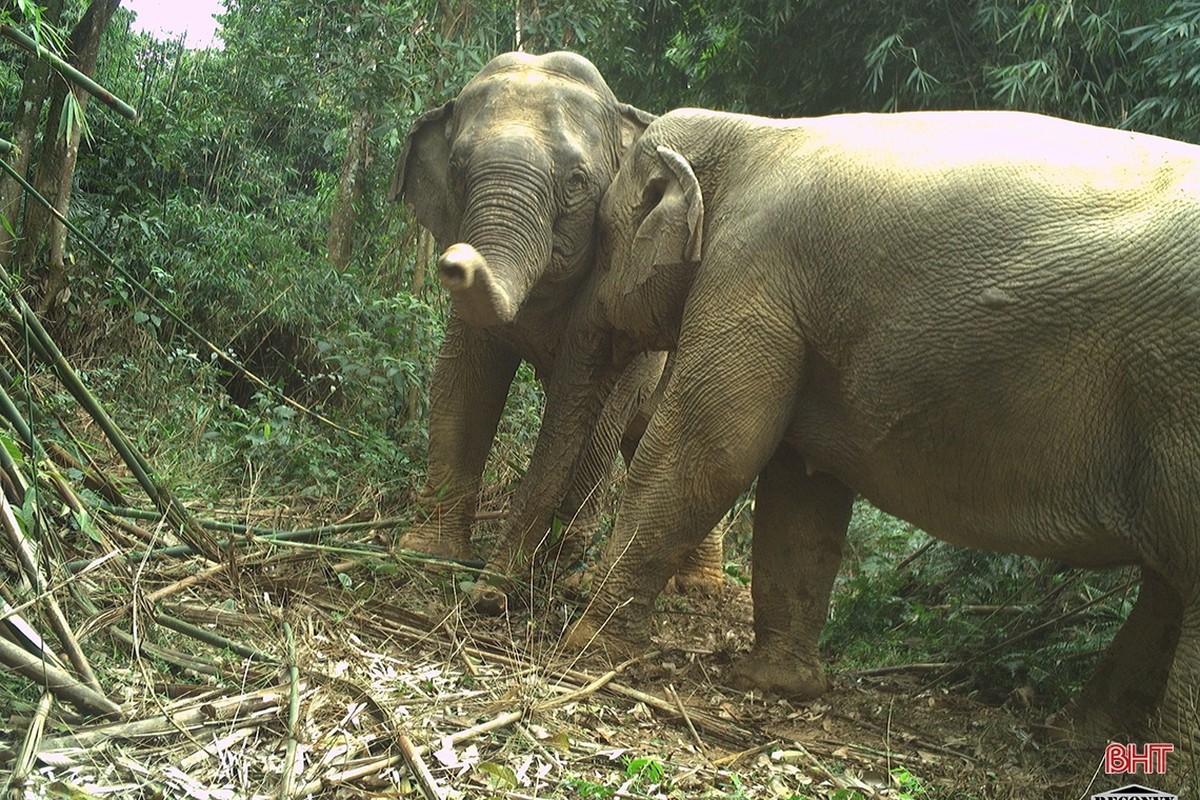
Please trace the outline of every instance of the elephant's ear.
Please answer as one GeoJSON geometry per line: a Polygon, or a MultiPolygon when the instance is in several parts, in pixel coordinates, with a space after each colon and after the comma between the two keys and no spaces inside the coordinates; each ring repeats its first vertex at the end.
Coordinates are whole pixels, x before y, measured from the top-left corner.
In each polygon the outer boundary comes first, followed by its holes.
{"type": "Polygon", "coordinates": [[[439,244],[448,245],[457,233],[447,177],[450,149],[447,128],[452,118],[453,100],[444,105],[421,115],[414,123],[406,139],[394,172],[389,194],[393,202],[403,200],[413,207],[417,220],[432,232],[439,244]]]}
{"type": "Polygon", "coordinates": [[[634,235],[632,258],[637,272],[634,283],[638,286],[661,268],[694,263],[700,260],[704,214],[703,199],[698,181],[690,165],[685,158],[674,150],[659,145],[657,151],[662,169],[656,170],[643,188],[643,196],[654,204],[634,235]]]}
{"type": "Polygon", "coordinates": [[[620,132],[621,136],[620,149],[622,155],[633,144],[650,123],[657,119],[656,115],[646,112],[635,107],[624,103],[618,103],[618,109],[620,116],[620,132]]]}

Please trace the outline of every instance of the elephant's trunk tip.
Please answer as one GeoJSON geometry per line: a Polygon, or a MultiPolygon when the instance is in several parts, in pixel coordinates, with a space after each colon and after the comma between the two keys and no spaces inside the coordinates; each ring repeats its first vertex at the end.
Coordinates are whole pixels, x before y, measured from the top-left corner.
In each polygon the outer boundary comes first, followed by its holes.
{"type": "Polygon", "coordinates": [[[471,325],[486,326],[509,323],[513,320],[517,311],[508,293],[493,273],[485,257],[472,245],[465,243],[457,243],[447,248],[437,262],[439,280],[442,286],[451,292],[455,308],[464,321],[471,325]]]}
{"type": "Polygon", "coordinates": [[[449,291],[454,292],[468,290],[474,284],[476,273],[487,269],[486,259],[472,246],[463,242],[449,246],[438,260],[438,272],[440,283],[449,291]]]}

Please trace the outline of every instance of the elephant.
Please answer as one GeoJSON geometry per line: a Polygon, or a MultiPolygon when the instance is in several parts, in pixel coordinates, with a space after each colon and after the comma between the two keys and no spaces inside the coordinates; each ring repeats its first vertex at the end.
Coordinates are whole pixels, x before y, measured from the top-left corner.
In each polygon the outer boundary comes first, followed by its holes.
{"type": "MultiPolygon", "coordinates": [[[[1200,217],[1200,146],[1012,111],[936,111],[777,119],[681,108],[658,117],[638,139],[601,202],[598,262],[564,336],[539,438],[525,481],[554,486],[577,456],[612,377],[635,352],[674,349],[673,371],[634,458],[591,602],[566,634],[565,646],[639,652],[649,644],[652,602],[689,550],[757,477],[751,579],[755,643],[732,669],[732,684],[809,699],[828,689],[817,646],[856,495],[954,545],[1049,558],[1084,567],[1140,566],[1139,600],[1077,700],[1061,716],[1063,736],[1086,739],[1132,727],[1185,748],[1200,749],[1200,217]]],[[[531,521],[547,513],[534,502],[521,510],[531,521]]]]}
{"type": "MultiPolygon", "coordinates": [[[[594,265],[594,213],[624,151],[654,116],[617,100],[593,64],[580,55],[563,51],[538,56],[516,52],[496,56],[449,102],[418,117],[409,132],[392,178],[391,199],[406,201],[444,250],[436,263],[440,284],[451,293],[452,308],[431,384],[427,478],[418,499],[425,516],[398,542],[401,548],[461,559],[471,556],[470,535],[484,466],[514,374],[522,358],[532,364],[543,382],[551,377],[557,346],[579,287],[594,265]]],[[[637,414],[662,374],[663,354],[650,355],[612,394],[570,489],[562,495],[561,516],[565,521],[594,514],[596,487],[608,478],[624,429],[638,430],[637,414]]],[[[501,543],[489,565],[493,574],[519,575],[534,545],[524,531],[501,543]]],[[[719,537],[700,549],[692,573],[681,577],[688,585],[711,586],[722,578],[719,537]]],[[[475,600],[483,610],[502,610],[504,597],[495,587],[480,581],[475,600]]],[[[631,433],[622,448],[630,454],[637,438],[631,433]]]]}

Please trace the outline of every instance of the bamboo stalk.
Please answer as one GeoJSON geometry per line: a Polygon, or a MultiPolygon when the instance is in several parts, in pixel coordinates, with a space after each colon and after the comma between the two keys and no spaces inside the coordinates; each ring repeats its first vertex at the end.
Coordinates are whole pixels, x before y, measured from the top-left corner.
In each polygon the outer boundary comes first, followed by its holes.
{"type": "Polygon", "coordinates": [[[116,639],[135,649],[135,652],[142,652],[180,668],[199,674],[218,676],[222,673],[216,665],[196,659],[182,653],[147,642],[135,639],[133,635],[115,627],[110,627],[110,633],[116,639]]]}
{"type": "Polygon", "coordinates": [[[177,497],[158,482],[149,464],[135,448],[116,423],[87,388],[42,325],[36,314],[19,294],[13,294],[10,299],[19,313],[21,323],[32,333],[30,340],[43,359],[51,365],[62,384],[98,425],[126,464],[151,501],[176,528],[180,539],[196,548],[200,554],[212,561],[221,561],[221,554],[211,536],[195,523],[190,513],[177,497]]]}
{"type": "Polygon", "coordinates": [[[374,759],[356,767],[325,775],[305,785],[300,791],[301,796],[315,795],[326,789],[343,783],[358,782],[363,778],[371,775],[375,775],[400,763],[404,762],[404,756],[399,754],[374,759]]]}
{"type": "Polygon", "coordinates": [[[0,33],[42,60],[46,61],[66,78],[76,84],[123,116],[134,121],[139,117],[137,111],[85,74],[66,61],[11,25],[4,24],[0,26],[0,33]]]}
{"type": "Polygon", "coordinates": [[[296,755],[298,740],[298,725],[300,700],[299,671],[297,660],[295,638],[290,624],[285,621],[283,625],[288,651],[287,669],[289,682],[289,699],[287,729],[287,737],[281,782],[278,794],[280,800],[287,800],[294,795],[296,779],[296,755]]]}
{"type": "Polygon", "coordinates": [[[33,770],[42,741],[47,717],[52,704],[53,696],[49,691],[42,695],[18,753],[5,788],[5,795],[12,797],[23,795],[20,790],[33,770]]]}
{"type": "Polygon", "coordinates": [[[279,709],[282,699],[281,688],[275,687],[251,693],[192,704],[171,713],[134,721],[96,726],[46,740],[43,744],[44,752],[75,748],[86,749],[118,739],[136,739],[176,734],[181,730],[192,731],[210,727],[228,729],[235,719],[240,726],[251,725],[256,727],[266,720],[259,717],[250,720],[251,715],[279,709]]]}
{"type": "Polygon", "coordinates": [[[706,746],[696,729],[693,723],[685,705],[672,684],[668,684],[667,689],[693,738],[697,745],[702,756],[711,763],[711,759],[706,746]]]}
{"type": "Polygon", "coordinates": [[[33,455],[36,461],[45,457],[45,451],[29,425],[5,389],[3,384],[0,384],[0,415],[7,419],[21,440],[33,455]]]}
{"type": "Polygon", "coordinates": [[[215,633],[183,621],[163,613],[158,613],[153,616],[156,622],[170,629],[221,649],[227,649],[243,657],[266,663],[278,663],[277,659],[252,647],[241,644],[215,633]]]}
{"type": "MultiPolygon", "coordinates": [[[[318,539],[325,535],[391,527],[401,524],[403,520],[391,518],[377,520],[319,526],[285,531],[269,528],[217,521],[198,519],[194,520],[200,527],[216,531],[226,531],[248,534],[254,538],[217,540],[216,545],[222,549],[255,544],[257,540],[276,542],[305,541],[311,539],[318,539]]],[[[145,559],[193,555],[197,551],[192,545],[181,545],[128,553],[121,556],[125,561],[140,561],[145,559]]],[[[450,563],[469,569],[483,569],[484,563],[478,561],[453,559],[413,554],[403,551],[393,551],[399,556],[412,560],[450,563]]],[[[162,518],[162,514],[136,509],[120,508],[101,503],[100,509],[108,513],[129,518],[156,521],[162,518]]],[[[360,545],[353,551],[363,555],[376,554],[383,555],[386,551],[381,547],[360,545]]],[[[68,571],[74,572],[84,568],[91,562],[85,559],[70,561],[65,566],[68,571]]]]}
{"type": "Polygon", "coordinates": [[[121,708],[106,697],[72,676],[4,639],[0,639],[0,661],[14,671],[48,690],[57,697],[87,713],[107,717],[122,717],[121,708]]]}
{"type": "Polygon", "coordinates": [[[22,569],[44,602],[47,617],[70,661],[85,683],[99,695],[104,694],[95,675],[53,593],[48,590],[48,582],[42,574],[32,547],[22,530],[6,497],[0,493],[0,526],[4,529],[12,549],[22,569]]]}
{"type": "Polygon", "coordinates": [[[445,800],[446,792],[439,785],[424,761],[421,754],[405,734],[399,733],[397,739],[401,752],[409,767],[427,800],[445,800]]]}

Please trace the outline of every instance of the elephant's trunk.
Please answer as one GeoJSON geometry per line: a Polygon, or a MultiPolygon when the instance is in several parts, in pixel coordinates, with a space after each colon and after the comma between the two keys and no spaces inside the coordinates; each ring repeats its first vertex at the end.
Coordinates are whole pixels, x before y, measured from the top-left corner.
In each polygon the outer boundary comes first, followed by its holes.
{"type": "Polygon", "coordinates": [[[483,327],[511,323],[516,316],[534,283],[550,269],[553,214],[548,206],[552,200],[548,164],[541,165],[546,159],[530,149],[524,161],[514,165],[508,152],[478,166],[468,178],[467,203],[460,231],[460,242],[447,248],[438,261],[439,281],[451,294],[456,313],[469,325],[483,327]]]}
{"type": "Polygon", "coordinates": [[[443,287],[451,293],[455,309],[461,318],[470,325],[483,327],[511,322],[519,306],[519,301],[514,303],[509,292],[491,269],[483,255],[470,244],[458,243],[448,248],[439,259],[437,265],[439,279],[443,287]]]}

